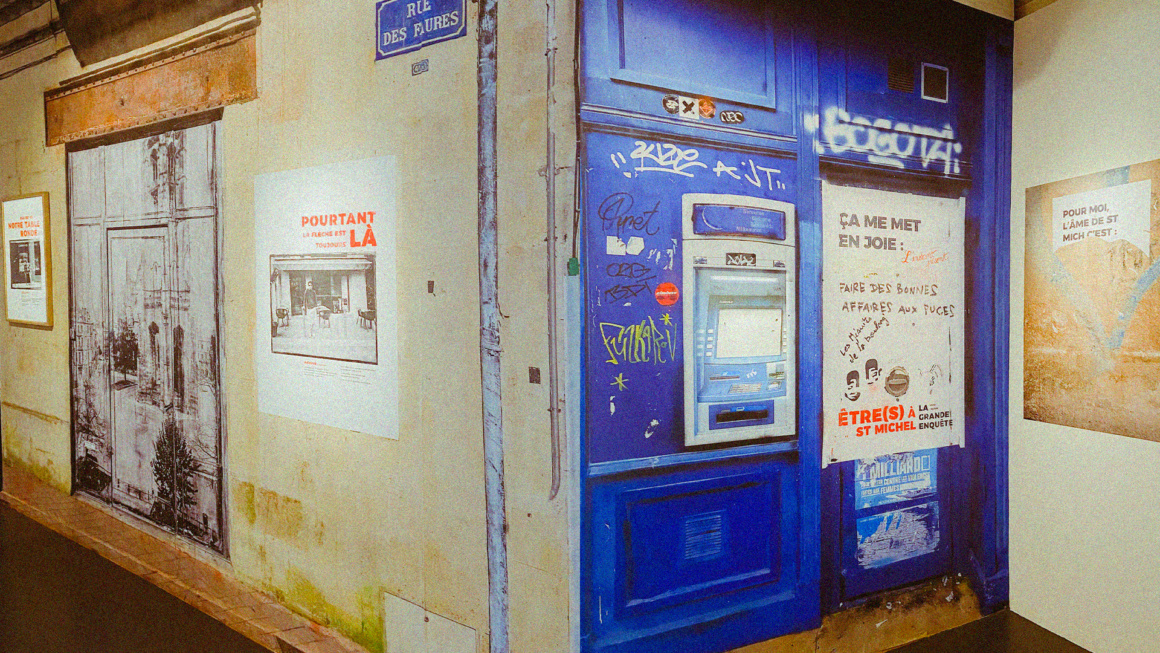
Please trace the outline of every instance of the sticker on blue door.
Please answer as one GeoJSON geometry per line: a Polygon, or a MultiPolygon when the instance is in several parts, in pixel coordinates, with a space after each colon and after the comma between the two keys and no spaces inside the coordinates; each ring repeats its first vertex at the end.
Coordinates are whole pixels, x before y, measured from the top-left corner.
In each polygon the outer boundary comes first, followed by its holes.
{"type": "Polygon", "coordinates": [[[857,460],[854,489],[856,509],[863,509],[918,499],[933,494],[937,491],[937,449],[928,449],[923,451],[899,453],[857,460]]]}
{"type": "Polygon", "coordinates": [[[858,540],[856,558],[859,566],[865,569],[873,569],[934,552],[938,547],[940,536],[938,502],[932,502],[921,505],[857,519],[857,532],[858,540]]]}

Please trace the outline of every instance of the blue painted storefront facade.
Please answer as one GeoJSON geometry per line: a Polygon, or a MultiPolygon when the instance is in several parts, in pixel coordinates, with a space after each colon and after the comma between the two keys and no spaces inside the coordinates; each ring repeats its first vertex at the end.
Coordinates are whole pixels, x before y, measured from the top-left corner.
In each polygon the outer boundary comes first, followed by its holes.
{"type": "Polygon", "coordinates": [[[1011,23],[944,0],[861,2],[586,0],[581,4],[579,251],[584,290],[582,500],[582,644],[585,651],[720,651],[818,626],[822,615],[895,588],[952,572],[967,575],[988,610],[1006,602],[1006,367],[1011,23]],[[966,199],[966,446],[917,452],[902,468],[887,499],[869,499],[866,460],[822,465],[822,182],[966,199]],[[753,198],[790,204],[794,207],[796,378],[796,435],[687,447],[685,436],[685,315],[694,306],[682,279],[682,198],[695,194],[753,198]],[[901,522],[921,522],[931,536],[905,556],[866,561],[866,552],[901,522]]]}

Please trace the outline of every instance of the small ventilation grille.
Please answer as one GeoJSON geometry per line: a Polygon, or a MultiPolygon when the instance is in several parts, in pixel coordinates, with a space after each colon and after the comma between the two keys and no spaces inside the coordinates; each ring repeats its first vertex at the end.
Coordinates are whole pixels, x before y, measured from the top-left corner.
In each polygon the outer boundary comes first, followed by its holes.
{"type": "Polygon", "coordinates": [[[913,62],[909,59],[900,57],[891,57],[888,66],[888,88],[892,90],[907,93],[912,93],[915,88],[915,79],[913,62]]]}
{"type": "Polygon", "coordinates": [[[948,102],[949,96],[949,70],[945,67],[924,63],[922,69],[922,98],[939,102],[948,102]]]}
{"type": "Polygon", "coordinates": [[[684,521],[684,561],[701,560],[709,560],[721,557],[724,552],[725,538],[724,530],[725,515],[724,511],[715,511],[686,517],[684,521]]]}

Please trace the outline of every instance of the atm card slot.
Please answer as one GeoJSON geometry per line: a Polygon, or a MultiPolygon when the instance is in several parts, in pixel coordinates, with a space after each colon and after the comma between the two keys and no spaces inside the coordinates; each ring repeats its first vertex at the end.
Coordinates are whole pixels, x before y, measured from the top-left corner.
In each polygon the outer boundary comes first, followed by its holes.
{"type": "Polygon", "coordinates": [[[742,411],[721,413],[716,416],[716,423],[736,422],[762,420],[767,419],[769,415],[769,411],[765,409],[760,410],[742,411]]]}
{"type": "Polygon", "coordinates": [[[774,423],[774,401],[765,401],[742,404],[719,404],[710,406],[709,425],[710,430],[762,425],[774,423]]]}

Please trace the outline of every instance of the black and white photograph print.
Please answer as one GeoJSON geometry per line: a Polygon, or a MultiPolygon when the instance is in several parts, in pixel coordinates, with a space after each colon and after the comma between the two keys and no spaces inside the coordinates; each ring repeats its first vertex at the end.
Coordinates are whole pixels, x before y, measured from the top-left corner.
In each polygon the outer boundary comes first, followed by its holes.
{"type": "Polygon", "coordinates": [[[217,152],[220,146],[217,123],[210,123],[69,152],[69,283],[74,472],[75,490],[148,522],[194,544],[219,553],[228,553],[228,530],[224,502],[221,318],[222,314],[217,152]]]}
{"type": "Polygon", "coordinates": [[[375,258],[373,254],[336,253],[332,254],[287,254],[270,256],[270,296],[271,349],[273,353],[372,364],[378,364],[377,332],[378,328],[375,299],[375,258]]]}
{"type": "Polygon", "coordinates": [[[9,242],[10,288],[15,289],[31,290],[44,288],[43,265],[40,240],[15,240],[9,242]]]}

